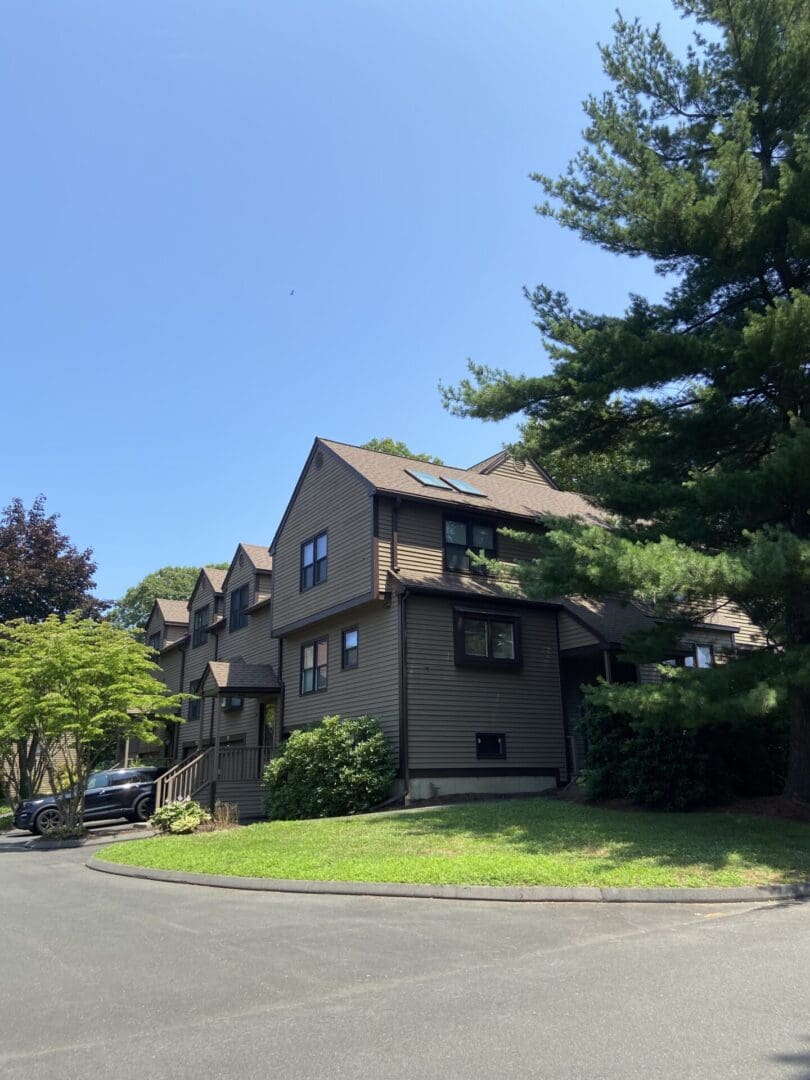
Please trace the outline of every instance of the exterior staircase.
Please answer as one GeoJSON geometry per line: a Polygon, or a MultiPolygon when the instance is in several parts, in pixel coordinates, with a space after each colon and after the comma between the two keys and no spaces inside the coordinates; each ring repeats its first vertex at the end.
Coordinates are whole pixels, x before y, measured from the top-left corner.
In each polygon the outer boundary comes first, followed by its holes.
{"type": "Polygon", "coordinates": [[[264,746],[223,745],[218,748],[209,747],[170,769],[157,780],[155,786],[155,808],[180,799],[193,799],[212,810],[217,801],[237,804],[240,819],[245,820],[264,817],[264,790],[262,780],[264,769],[271,756],[270,751],[264,746]]]}

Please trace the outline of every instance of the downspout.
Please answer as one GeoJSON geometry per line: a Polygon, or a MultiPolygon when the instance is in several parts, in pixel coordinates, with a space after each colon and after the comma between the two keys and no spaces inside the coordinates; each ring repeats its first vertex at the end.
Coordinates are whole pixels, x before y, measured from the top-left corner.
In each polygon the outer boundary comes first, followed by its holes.
{"type": "Polygon", "coordinates": [[[407,802],[410,797],[409,747],[408,714],[407,668],[407,590],[399,596],[399,621],[398,634],[399,656],[399,711],[400,715],[399,730],[399,757],[400,771],[403,779],[404,797],[407,802]]]}

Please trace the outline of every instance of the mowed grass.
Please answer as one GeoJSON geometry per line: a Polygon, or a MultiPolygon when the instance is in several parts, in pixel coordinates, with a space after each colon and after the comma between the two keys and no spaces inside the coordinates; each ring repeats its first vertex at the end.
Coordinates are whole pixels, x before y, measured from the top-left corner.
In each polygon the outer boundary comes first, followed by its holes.
{"type": "Polygon", "coordinates": [[[12,809],[8,804],[1,800],[0,801],[0,831],[5,831],[11,828],[13,813],[12,809]]]}
{"type": "Polygon", "coordinates": [[[146,839],[107,847],[96,857],[115,863],[211,874],[312,880],[446,884],[602,886],[739,886],[810,880],[810,825],[774,819],[718,813],[666,814],[616,811],[544,798],[448,806],[429,810],[294,822],[269,822],[222,832],[146,839]]]}

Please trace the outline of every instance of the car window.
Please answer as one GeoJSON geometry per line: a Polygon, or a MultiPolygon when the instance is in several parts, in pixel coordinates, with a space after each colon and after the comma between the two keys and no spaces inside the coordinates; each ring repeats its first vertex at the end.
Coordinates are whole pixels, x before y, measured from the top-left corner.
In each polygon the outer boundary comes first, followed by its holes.
{"type": "Polygon", "coordinates": [[[109,786],[121,786],[129,784],[137,783],[139,780],[138,774],[129,772],[125,773],[114,773],[110,774],[109,781],[109,786]]]}
{"type": "Polygon", "coordinates": [[[108,786],[108,774],[104,773],[95,773],[88,778],[87,790],[104,787],[108,786]]]}

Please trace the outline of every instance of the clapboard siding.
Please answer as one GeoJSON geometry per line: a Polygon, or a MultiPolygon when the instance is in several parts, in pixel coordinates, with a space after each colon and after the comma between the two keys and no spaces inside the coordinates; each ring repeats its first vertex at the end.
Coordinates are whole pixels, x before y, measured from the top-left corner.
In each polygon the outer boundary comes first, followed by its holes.
{"type": "Polygon", "coordinates": [[[317,722],[325,715],[338,714],[344,716],[372,715],[378,719],[391,745],[395,756],[398,752],[399,709],[398,655],[398,605],[376,602],[356,609],[284,638],[285,680],[284,728],[288,729],[317,722]],[[301,645],[324,636],[329,640],[327,691],[304,695],[300,694],[301,645]],[[341,667],[341,646],[342,630],[354,626],[359,627],[359,664],[357,668],[344,671],[341,667]]]}
{"type": "Polygon", "coordinates": [[[228,803],[237,805],[240,820],[260,819],[265,817],[265,790],[259,781],[240,782],[234,781],[218,781],[216,791],[216,801],[222,803],[228,803]]]}
{"type": "Polygon", "coordinates": [[[273,567],[274,627],[281,628],[372,592],[372,501],[365,483],[327,450],[319,449],[308,466],[299,489],[274,544],[273,567]],[[323,531],[328,532],[328,579],[306,592],[300,592],[300,556],[302,543],[323,531]]]}
{"type": "Polygon", "coordinates": [[[499,475],[507,478],[550,487],[548,480],[531,461],[524,461],[516,462],[514,458],[509,457],[494,468],[487,470],[488,475],[499,475]]]}
{"type": "MultiPolygon", "coordinates": [[[[445,516],[452,517],[452,509],[435,508],[414,503],[403,503],[398,512],[398,564],[404,575],[411,571],[436,575],[444,572],[443,529],[445,516]]],[[[536,556],[536,550],[531,544],[498,532],[496,540],[498,558],[505,562],[526,561],[536,556]]],[[[504,519],[498,520],[482,515],[480,520],[494,523],[496,528],[509,527],[512,523],[504,519]]],[[[476,517],[465,512],[460,517],[476,517]]]]}
{"type": "MultiPolygon", "coordinates": [[[[216,634],[211,633],[203,644],[193,648],[191,639],[186,650],[186,657],[183,692],[190,692],[191,683],[200,679],[208,661],[216,658],[217,652],[216,634]]],[[[200,700],[200,721],[186,721],[181,732],[181,745],[198,742],[209,737],[212,712],[214,702],[200,700]]],[[[208,605],[213,619],[218,612],[217,598],[206,577],[203,575],[194,597],[192,615],[193,620],[193,612],[208,605]]],[[[182,714],[184,718],[188,718],[191,702],[187,701],[183,703],[182,714]]]]}
{"type": "Polygon", "coordinates": [[[567,612],[559,612],[559,646],[561,651],[576,648],[599,645],[598,639],[567,612]]]}
{"type": "Polygon", "coordinates": [[[413,597],[407,601],[407,671],[409,759],[411,769],[486,767],[490,766],[554,768],[565,776],[564,734],[555,613],[527,611],[521,617],[523,667],[518,671],[456,667],[454,660],[454,610],[451,602],[440,599],[413,597]],[[485,731],[506,734],[507,758],[501,762],[476,759],[475,733],[485,731]]]}
{"type": "Polygon", "coordinates": [[[377,532],[376,536],[377,550],[377,563],[378,573],[377,588],[379,593],[384,592],[387,586],[387,577],[389,570],[394,569],[392,562],[392,543],[394,506],[392,500],[382,497],[377,497],[377,532]]]}

